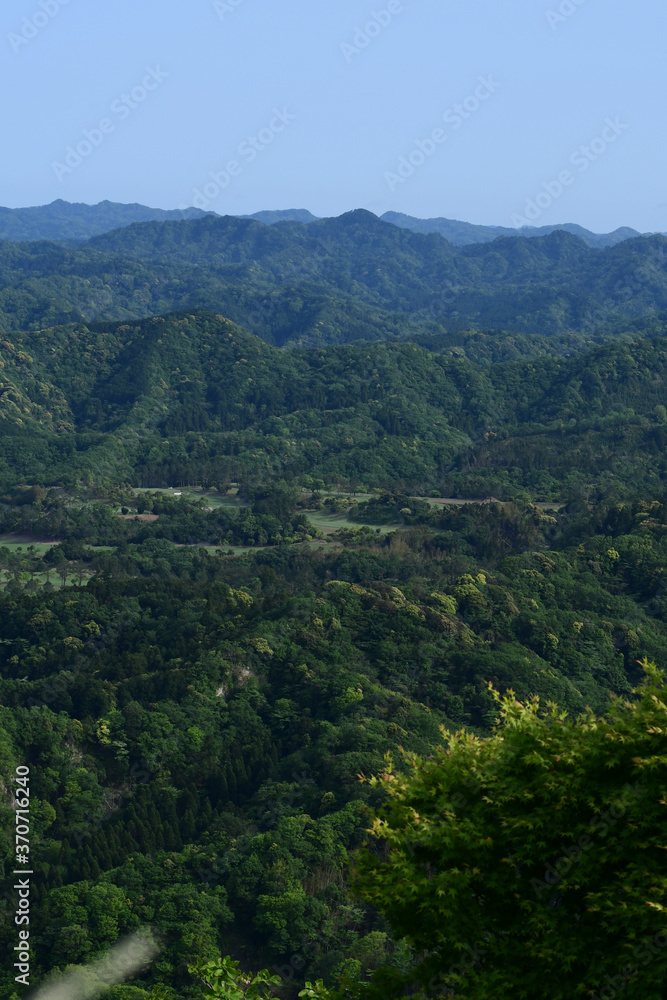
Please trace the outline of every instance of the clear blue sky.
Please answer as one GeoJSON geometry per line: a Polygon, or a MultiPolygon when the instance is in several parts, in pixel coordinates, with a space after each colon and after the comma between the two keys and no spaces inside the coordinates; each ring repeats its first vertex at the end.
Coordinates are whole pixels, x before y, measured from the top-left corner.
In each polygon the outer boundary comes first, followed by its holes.
{"type": "Polygon", "coordinates": [[[379,214],[391,209],[422,217],[443,216],[479,223],[508,225],[542,194],[533,212],[535,225],[573,221],[600,232],[628,224],[642,231],[667,230],[667,129],[665,125],[667,5],[659,0],[429,0],[187,0],[40,0],[4,0],[0,10],[1,76],[5,141],[0,204],[11,207],[44,204],[57,198],[92,203],[105,199],[169,208],[192,204],[198,188],[210,210],[238,215],[265,209],[303,207],[327,217],[361,206],[379,214]],[[219,174],[232,161],[230,177],[219,174]],[[103,118],[108,132],[96,133],[103,118]]]}

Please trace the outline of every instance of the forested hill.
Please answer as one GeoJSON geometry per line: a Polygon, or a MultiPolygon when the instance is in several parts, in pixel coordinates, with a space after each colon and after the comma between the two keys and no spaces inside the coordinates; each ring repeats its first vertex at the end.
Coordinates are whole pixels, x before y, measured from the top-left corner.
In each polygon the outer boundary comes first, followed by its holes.
{"type": "Polygon", "coordinates": [[[310,346],[458,332],[470,327],[502,329],[546,339],[573,332],[581,348],[622,334],[628,323],[667,310],[667,238],[658,236],[629,240],[605,250],[595,250],[565,231],[534,239],[514,238],[457,248],[439,236],[413,233],[385,223],[365,211],[304,225],[295,221],[266,226],[257,221],[211,216],[188,221],[139,223],[96,237],[78,250],[51,243],[0,243],[0,326],[7,330],[36,329],[54,324],[137,319],[174,310],[210,309],[223,314],[271,343],[310,346]]]}
{"type": "MultiPolygon", "coordinates": [[[[348,863],[363,844],[384,797],[380,786],[358,777],[382,774],[392,753],[399,772],[408,766],[398,750],[431,755],[444,727],[487,737],[499,714],[489,684],[526,703],[535,696],[575,715],[587,707],[599,715],[614,695],[621,718],[645,657],[667,664],[667,238],[643,237],[595,250],[567,231],[463,247],[355,212],[337,219],[275,223],[224,217],[138,222],[76,246],[55,242],[0,242],[0,859],[0,950],[16,952],[14,876],[16,819],[30,808],[31,986],[40,990],[50,972],[91,964],[138,927],[151,927],[162,948],[151,970],[108,992],[109,1000],[187,999],[199,995],[187,972],[190,963],[230,953],[243,970],[279,970],[282,1000],[295,1000],[307,980],[365,982],[369,971],[392,964],[374,996],[389,997],[396,973],[412,973],[411,941],[356,897],[348,863]],[[30,773],[30,802],[11,796],[25,770],[30,773]]],[[[509,858],[539,924],[575,935],[599,919],[601,950],[610,949],[604,907],[597,917],[583,899],[554,884],[540,911],[533,903],[533,881],[550,861],[537,851],[527,868],[513,850],[517,838],[472,861],[484,878],[509,858]]],[[[544,956],[544,946],[506,932],[503,891],[494,946],[514,962],[544,956]]],[[[582,825],[615,802],[601,753],[600,788],[582,797],[582,825]]],[[[16,1000],[13,960],[0,964],[0,1000],[16,1000]]],[[[611,863],[598,852],[594,877],[603,885],[611,863]]],[[[443,872],[440,853],[416,855],[443,872]]],[[[419,852],[425,814],[414,810],[419,852]]],[[[472,900],[490,900],[491,877],[472,900]]]]}
{"type": "Polygon", "coordinates": [[[294,221],[308,224],[312,222],[318,221],[318,217],[313,215],[311,212],[305,209],[290,209],[288,210],[266,210],[257,212],[250,215],[243,215],[238,217],[253,219],[267,225],[273,225],[279,222],[290,221],[294,221]]]}
{"type": "Polygon", "coordinates": [[[0,345],[2,370],[0,405],[2,481],[74,482],[82,473],[92,478],[119,477],[139,485],[290,478],[310,474],[330,480],[421,491],[444,488],[470,496],[509,495],[527,489],[535,495],[558,496],[584,482],[615,489],[658,481],[664,469],[667,420],[664,404],[667,369],[667,340],[660,338],[609,346],[570,360],[551,358],[484,365],[453,355],[434,354],[413,344],[370,344],[315,350],[278,351],[216,313],[175,314],[127,324],[71,325],[37,332],[7,335],[0,345]]]}

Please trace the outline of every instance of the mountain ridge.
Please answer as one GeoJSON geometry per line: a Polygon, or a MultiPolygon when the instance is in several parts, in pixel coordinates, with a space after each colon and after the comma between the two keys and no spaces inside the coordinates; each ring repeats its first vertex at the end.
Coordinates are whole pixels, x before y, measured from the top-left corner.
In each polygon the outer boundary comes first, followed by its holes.
{"type": "Polygon", "coordinates": [[[420,234],[396,227],[363,210],[357,210],[307,225],[292,221],[269,227],[252,219],[210,215],[190,220],[134,223],[73,246],[55,242],[0,242],[0,327],[10,330],[42,328],[70,322],[126,321],[182,309],[207,309],[221,313],[273,344],[314,347],[355,341],[405,339],[413,336],[453,334],[468,329],[494,329],[546,340],[573,334],[581,349],[624,334],[626,325],[667,312],[667,239],[662,236],[638,237],[598,251],[563,229],[531,240],[516,236],[457,248],[438,234],[420,234]]]}
{"type": "Polygon", "coordinates": [[[100,233],[141,221],[179,220],[202,217],[207,214],[198,209],[172,210],[155,209],[135,203],[131,204],[117,203],[106,200],[92,206],[82,203],[71,203],[58,199],[48,205],[14,209],[0,208],[0,240],[9,240],[18,242],[49,239],[59,241],[84,240],[100,233]]]}
{"type": "MultiPolygon", "coordinates": [[[[58,199],[47,205],[12,209],[0,207],[0,240],[27,241],[48,239],[69,241],[82,240],[139,222],[196,219],[207,215],[221,217],[219,213],[192,208],[171,210],[150,208],[137,203],[127,204],[105,200],[95,205],[71,203],[58,199]]],[[[582,238],[589,246],[601,248],[644,235],[629,227],[621,227],[608,234],[597,234],[574,223],[517,229],[499,226],[479,225],[441,217],[422,219],[390,210],[378,218],[397,227],[424,234],[436,233],[458,246],[489,242],[501,237],[520,236],[533,239],[561,229],[582,238]]],[[[325,220],[304,209],[266,210],[234,217],[260,222],[267,226],[296,222],[303,225],[310,225],[325,220]]]]}
{"type": "Polygon", "coordinates": [[[598,234],[576,224],[571,223],[514,229],[506,227],[478,225],[440,217],[436,218],[422,219],[391,211],[381,215],[382,220],[399,227],[426,234],[437,233],[451,242],[461,246],[477,243],[491,242],[497,238],[519,236],[526,238],[537,238],[558,231],[565,231],[577,236],[592,247],[601,248],[612,246],[625,240],[653,234],[643,234],[629,227],[620,227],[608,234],[598,234]]]}

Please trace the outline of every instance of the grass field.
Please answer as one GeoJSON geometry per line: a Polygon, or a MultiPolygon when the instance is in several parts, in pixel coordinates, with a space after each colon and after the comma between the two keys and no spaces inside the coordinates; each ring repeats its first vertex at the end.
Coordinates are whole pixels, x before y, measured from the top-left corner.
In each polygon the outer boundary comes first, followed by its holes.
{"type": "Polygon", "coordinates": [[[51,548],[60,543],[56,541],[36,542],[33,537],[13,534],[0,535],[0,546],[8,549],[13,552],[19,549],[27,550],[30,545],[36,554],[43,556],[51,548]]]}
{"type": "MultiPolygon", "coordinates": [[[[365,526],[363,522],[353,521],[349,519],[346,513],[339,512],[331,514],[320,511],[306,511],[307,520],[314,526],[318,528],[326,535],[331,535],[341,528],[347,528],[358,529],[365,526]]],[[[389,533],[403,526],[397,523],[383,526],[365,525],[374,529],[380,528],[379,534],[389,533]]]]}

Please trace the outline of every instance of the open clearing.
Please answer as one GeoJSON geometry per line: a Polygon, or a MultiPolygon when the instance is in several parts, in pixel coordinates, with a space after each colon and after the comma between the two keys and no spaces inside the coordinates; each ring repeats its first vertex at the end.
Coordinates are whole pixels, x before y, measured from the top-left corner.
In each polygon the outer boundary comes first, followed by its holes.
{"type": "Polygon", "coordinates": [[[400,523],[380,526],[372,525],[350,520],[346,514],[341,512],[337,512],[331,514],[320,511],[306,511],[307,520],[314,526],[318,528],[326,535],[330,535],[342,528],[359,529],[365,527],[369,527],[381,534],[387,533],[402,527],[400,523]]]}
{"type": "Polygon", "coordinates": [[[0,546],[8,549],[13,552],[20,548],[26,550],[29,546],[34,550],[35,554],[43,555],[54,546],[60,544],[58,541],[36,541],[34,537],[28,535],[11,534],[0,535],[0,546]]]}

